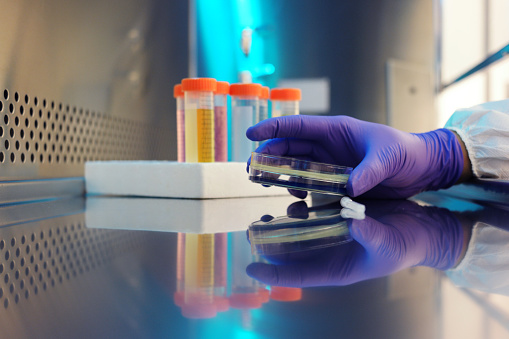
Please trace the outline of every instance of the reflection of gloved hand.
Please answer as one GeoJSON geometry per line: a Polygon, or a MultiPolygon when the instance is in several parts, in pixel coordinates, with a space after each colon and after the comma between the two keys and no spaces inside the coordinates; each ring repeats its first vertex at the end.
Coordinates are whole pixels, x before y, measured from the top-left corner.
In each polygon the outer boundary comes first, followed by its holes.
{"type": "Polygon", "coordinates": [[[428,266],[443,270],[453,267],[459,260],[464,249],[463,229],[457,218],[447,210],[434,207],[422,207],[411,201],[366,201],[368,217],[363,220],[349,220],[349,226],[353,242],[315,251],[291,253],[265,258],[273,264],[253,263],[247,267],[248,275],[269,285],[300,287],[334,285],[345,285],[381,276],[385,276],[402,269],[413,266],[428,266]]]}
{"type": "MultiPolygon", "coordinates": [[[[406,133],[384,125],[362,121],[346,116],[321,117],[317,116],[286,116],[265,120],[248,129],[247,136],[250,140],[258,141],[273,139],[259,147],[257,152],[303,159],[351,167],[355,167],[347,184],[347,193],[351,196],[358,196],[369,191],[368,197],[406,198],[425,190],[435,190],[453,185],[460,177],[463,167],[463,155],[460,143],[451,131],[442,129],[420,134],[406,133]]],[[[296,196],[305,198],[305,192],[290,191],[296,196]]]]}

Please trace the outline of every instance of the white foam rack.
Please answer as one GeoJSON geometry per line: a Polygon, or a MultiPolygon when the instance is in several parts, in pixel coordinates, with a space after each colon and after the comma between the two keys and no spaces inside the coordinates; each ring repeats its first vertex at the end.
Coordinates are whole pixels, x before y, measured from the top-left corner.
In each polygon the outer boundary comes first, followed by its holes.
{"type": "Polygon", "coordinates": [[[176,198],[200,199],[275,196],[288,195],[287,189],[279,187],[264,187],[249,181],[245,162],[190,163],[182,163],[171,161],[95,161],[85,163],[85,178],[87,194],[176,198]]]}

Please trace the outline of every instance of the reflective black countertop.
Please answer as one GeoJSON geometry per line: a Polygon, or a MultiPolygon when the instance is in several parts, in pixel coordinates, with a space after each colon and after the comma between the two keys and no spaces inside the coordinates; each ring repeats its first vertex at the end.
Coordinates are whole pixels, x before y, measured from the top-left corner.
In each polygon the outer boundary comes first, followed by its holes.
{"type": "Polygon", "coordinates": [[[362,201],[366,206],[366,218],[340,218],[340,203],[316,195],[302,202],[292,197],[198,200],[103,197],[79,197],[0,206],[0,338],[406,338],[501,338],[509,336],[509,249],[505,241],[509,236],[509,204],[504,183],[489,182],[482,185],[463,185],[447,191],[422,194],[408,201],[362,201]],[[247,233],[249,225],[257,221],[271,221],[278,217],[290,217],[299,224],[290,230],[281,226],[274,228],[278,233],[247,233]],[[336,220],[341,229],[325,228],[315,231],[325,219],[336,220]],[[268,235],[261,242],[253,236],[268,235]],[[257,252],[253,255],[250,241],[257,252]]]}

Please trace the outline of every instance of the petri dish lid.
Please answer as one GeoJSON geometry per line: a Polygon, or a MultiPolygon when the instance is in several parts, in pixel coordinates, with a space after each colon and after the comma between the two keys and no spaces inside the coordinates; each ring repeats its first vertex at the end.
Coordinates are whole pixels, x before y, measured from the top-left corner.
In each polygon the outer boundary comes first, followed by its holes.
{"type": "Polygon", "coordinates": [[[346,184],[346,183],[353,168],[317,162],[308,161],[295,158],[252,152],[250,168],[261,171],[266,171],[275,174],[286,175],[326,181],[333,183],[334,182],[346,184]]]}
{"type": "Polygon", "coordinates": [[[353,168],[292,158],[252,152],[249,179],[254,182],[263,184],[286,187],[295,189],[328,194],[342,195],[346,195],[346,185],[353,168]]]}

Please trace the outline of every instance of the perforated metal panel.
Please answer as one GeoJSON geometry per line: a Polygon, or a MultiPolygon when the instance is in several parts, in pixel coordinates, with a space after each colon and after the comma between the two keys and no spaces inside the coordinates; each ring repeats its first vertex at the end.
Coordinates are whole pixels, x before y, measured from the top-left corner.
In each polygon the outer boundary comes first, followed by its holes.
{"type": "MultiPolygon", "coordinates": [[[[18,218],[13,218],[8,222],[10,226],[0,228],[0,329],[0,338],[15,338],[98,337],[97,333],[109,326],[105,318],[111,303],[108,299],[121,295],[131,288],[133,294],[138,293],[136,286],[120,288],[131,275],[139,275],[140,259],[143,255],[151,238],[150,233],[113,230],[88,229],[85,224],[84,214],[76,208],[84,205],[83,197],[78,199],[28,204],[25,209],[34,221],[17,223],[18,218]],[[88,322],[89,329],[80,334],[82,322],[88,322]],[[49,218],[47,210],[59,214],[49,218]],[[95,315],[82,317],[81,312],[95,315]]],[[[0,207],[0,216],[5,217],[13,214],[13,210],[6,207],[0,207]]]]}
{"type": "Polygon", "coordinates": [[[173,2],[154,0],[71,1],[57,0],[27,0],[23,1],[0,1],[0,181],[79,177],[83,176],[85,162],[97,160],[176,160],[175,106],[172,87],[187,75],[187,2],[173,2]]]}
{"type": "MultiPolygon", "coordinates": [[[[134,160],[147,159],[158,152],[158,144],[151,152],[149,147],[154,146],[150,138],[158,139],[157,134],[169,134],[167,129],[136,121],[108,116],[102,113],[54,101],[44,97],[3,89],[0,100],[0,114],[1,118],[0,131],[0,178],[13,178],[20,179],[50,177],[75,176],[83,175],[83,165],[86,161],[103,160],[134,160]]],[[[168,144],[159,147],[163,154],[168,144]]]]}
{"type": "Polygon", "coordinates": [[[92,229],[87,229],[80,217],[71,218],[67,217],[59,220],[53,220],[49,222],[42,222],[38,229],[24,232],[16,232],[14,228],[8,237],[3,231],[0,243],[0,305],[7,309],[38,295],[48,289],[57,287],[110,261],[128,251],[133,253],[140,244],[140,237],[134,233],[92,229]]]}

